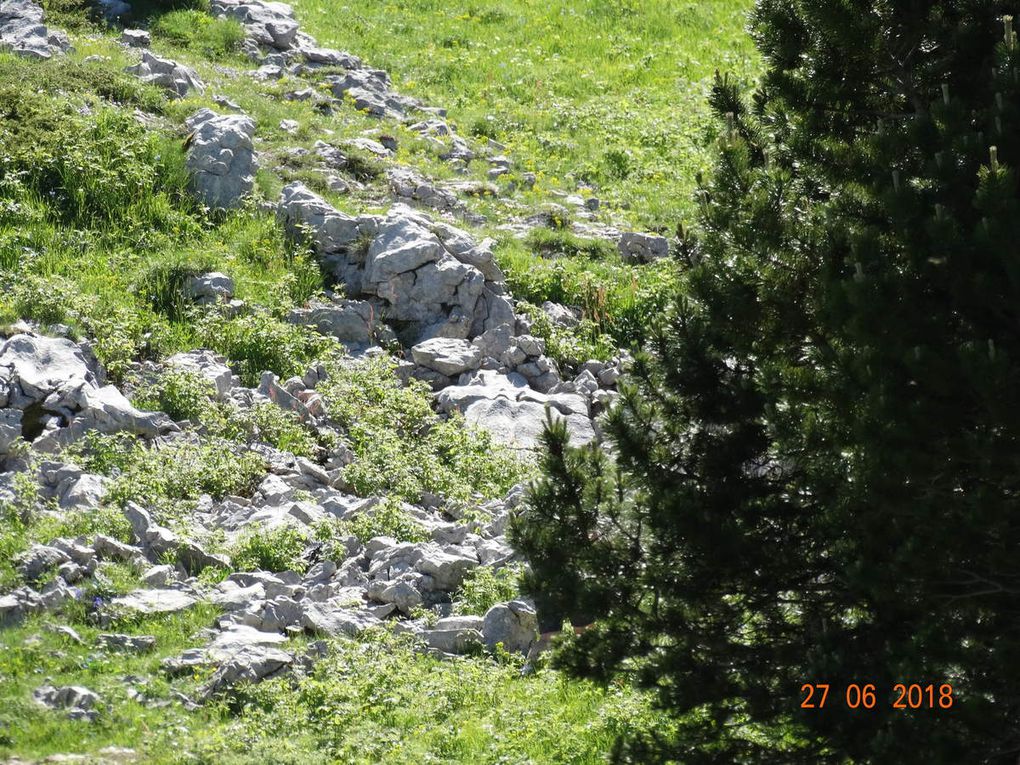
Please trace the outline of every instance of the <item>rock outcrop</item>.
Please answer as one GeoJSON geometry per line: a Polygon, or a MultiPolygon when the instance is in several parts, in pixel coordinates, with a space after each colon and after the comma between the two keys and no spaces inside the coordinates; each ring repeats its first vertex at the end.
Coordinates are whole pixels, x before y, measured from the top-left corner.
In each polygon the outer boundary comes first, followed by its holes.
{"type": "Polygon", "coordinates": [[[112,385],[100,385],[98,371],[90,366],[81,348],[69,340],[28,334],[17,334],[0,344],[0,406],[0,454],[6,451],[18,436],[36,444],[38,449],[51,449],[72,442],[89,430],[110,433],[125,431],[151,438],[175,430],[175,426],[165,414],[140,412],[112,385]]]}
{"type": "Polygon", "coordinates": [[[3,0],[0,4],[0,51],[7,51],[19,56],[44,60],[67,52],[71,47],[65,32],[48,28],[43,22],[45,15],[42,7],[31,0],[3,0]]]}
{"type": "Polygon", "coordinates": [[[187,166],[192,175],[193,187],[199,198],[211,208],[230,209],[238,207],[252,192],[257,168],[253,140],[256,122],[245,115],[219,115],[209,109],[203,109],[189,117],[186,123],[190,133],[190,144],[187,154],[187,166]]]}
{"type": "Polygon", "coordinates": [[[204,84],[192,69],[173,60],[159,57],[147,50],[142,50],[141,61],[136,65],[127,67],[125,71],[136,76],[144,82],[152,84],[165,89],[173,97],[183,97],[193,90],[203,92],[205,88],[204,84]]]}

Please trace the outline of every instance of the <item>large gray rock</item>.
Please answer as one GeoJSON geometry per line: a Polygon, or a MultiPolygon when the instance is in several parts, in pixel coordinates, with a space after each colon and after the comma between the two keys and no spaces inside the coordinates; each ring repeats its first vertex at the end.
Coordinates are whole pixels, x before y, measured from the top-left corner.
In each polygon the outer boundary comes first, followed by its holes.
{"type": "Polygon", "coordinates": [[[413,346],[411,350],[413,360],[419,365],[436,371],[446,376],[453,377],[468,371],[478,370],[481,360],[481,352],[479,348],[464,340],[444,338],[434,338],[413,346]]]}
{"type": "Polygon", "coordinates": [[[336,210],[322,198],[297,181],[284,187],[279,205],[279,213],[289,234],[295,237],[309,236],[319,254],[325,256],[342,252],[375,232],[368,219],[352,217],[336,210]]]}
{"type": "Polygon", "coordinates": [[[422,175],[411,168],[402,166],[390,168],[387,172],[391,191],[395,196],[423,206],[441,210],[453,210],[461,206],[456,194],[437,187],[422,175]]]}
{"type": "Polygon", "coordinates": [[[213,0],[210,5],[210,10],[213,15],[235,19],[244,26],[247,37],[259,47],[281,51],[289,50],[294,46],[298,38],[299,26],[289,5],[281,2],[262,2],[262,0],[213,0]]]}
{"type": "MultiPolygon", "coordinates": [[[[61,438],[72,440],[90,429],[106,433],[125,431],[149,437],[176,430],[176,426],[162,413],[139,412],[113,385],[99,387],[97,378],[79,347],[66,339],[20,334],[11,337],[0,346],[0,373],[7,382],[8,405],[23,412],[20,419],[21,435],[35,440],[38,448],[51,450],[62,445],[61,438]]],[[[19,418],[5,415],[0,419],[0,446],[10,441],[19,418]]]]}
{"type": "Polygon", "coordinates": [[[624,262],[641,263],[650,263],[669,256],[669,243],[666,238],[655,235],[632,232],[626,232],[621,235],[618,247],[624,262]]]}
{"type": "Polygon", "coordinates": [[[223,662],[199,694],[205,698],[241,683],[256,683],[286,671],[293,664],[294,658],[291,654],[274,647],[262,645],[252,645],[239,650],[223,662]]]}
{"type": "Polygon", "coordinates": [[[166,90],[174,97],[184,97],[193,89],[200,93],[204,91],[204,84],[193,70],[175,61],[158,57],[147,50],[143,50],[140,64],[125,68],[127,72],[136,76],[144,82],[153,84],[166,90]]]}
{"type": "Polygon", "coordinates": [[[502,644],[505,650],[513,652],[527,653],[532,643],[537,636],[538,624],[535,609],[523,601],[512,601],[508,603],[496,604],[486,612],[481,630],[485,644],[492,650],[498,644],[502,644]]]}
{"type": "Polygon", "coordinates": [[[531,449],[537,446],[548,417],[565,421],[574,446],[589,443],[597,437],[589,413],[589,406],[584,397],[573,394],[543,394],[529,387],[521,377],[515,375],[507,376],[483,369],[473,377],[468,384],[448,387],[437,394],[437,403],[441,412],[459,411],[467,422],[488,431],[496,442],[519,449],[531,449]]]}
{"type": "Polygon", "coordinates": [[[347,635],[356,636],[366,629],[382,624],[380,619],[367,611],[338,607],[334,607],[329,603],[305,603],[301,626],[316,634],[327,636],[347,635]]]}
{"type": "Polygon", "coordinates": [[[471,616],[460,616],[441,619],[437,622],[433,629],[424,631],[421,636],[430,648],[448,654],[460,654],[468,651],[473,647],[482,644],[483,638],[481,631],[483,624],[483,617],[471,616]]]}
{"type": "Polygon", "coordinates": [[[84,474],[67,478],[58,485],[56,492],[60,509],[93,509],[98,508],[107,494],[111,479],[103,476],[91,474],[84,474]]]}
{"type": "Polygon", "coordinates": [[[310,238],[326,266],[352,297],[375,297],[383,320],[399,322],[404,329],[402,337],[409,345],[436,337],[469,339],[498,326],[516,322],[512,305],[504,293],[502,273],[495,264],[488,244],[477,245],[462,231],[434,222],[403,205],[395,205],[384,219],[371,216],[352,217],[339,212],[299,183],[285,187],[279,209],[290,234],[310,238]]]}
{"type": "Polygon", "coordinates": [[[209,272],[190,277],[184,283],[184,293],[187,298],[199,304],[213,304],[230,301],[234,294],[235,285],[233,279],[221,272],[209,272]]]}
{"type": "Polygon", "coordinates": [[[230,209],[238,207],[252,192],[257,168],[253,140],[256,126],[254,120],[244,115],[219,115],[205,107],[187,119],[186,124],[192,135],[187,155],[187,166],[192,175],[192,185],[199,198],[211,208],[230,209]]]}
{"type": "Polygon", "coordinates": [[[69,686],[55,687],[51,685],[44,685],[34,691],[33,696],[36,702],[50,709],[65,711],[70,719],[93,721],[98,715],[97,705],[100,701],[99,695],[83,686],[69,686]]]}
{"type": "Polygon", "coordinates": [[[59,388],[67,384],[88,383],[96,385],[98,380],[89,367],[82,350],[68,339],[22,334],[16,334],[0,345],[0,370],[7,367],[10,384],[17,385],[20,391],[16,390],[12,400],[13,405],[19,408],[41,401],[59,388]],[[18,391],[27,400],[19,407],[18,391]]]}
{"type": "Polygon", "coordinates": [[[120,42],[128,47],[139,48],[148,48],[151,44],[151,36],[148,31],[140,29],[126,29],[121,32],[120,42]]]}
{"type": "Polygon", "coordinates": [[[20,56],[37,59],[48,59],[55,55],[62,54],[70,50],[70,44],[66,34],[61,31],[48,29],[43,23],[44,13],[42,7],[31,0],[3,0],[0,4],[0,51],[7,51],[20,56]]]}
{"type": "Polygon", "coordinates": [[[22,436],[23,412],[13,409],[2,409],[0,412],[0,455],[7,453],[11,448],[22,436]]]}
{"type": "Polygon", "coordinates": [[[156,638],[150,635],[133,635],[108,633],[98,635],[97,642],[100,647],[109,651],[128,653],[145,653],[155,648],[156,638]]]}
{"type": "Polygon", "coordinates": [[[55,571],[61,565],[71,560],[67,554],[59,549],[45,545],[35,544],[20,557],[18,569],[27,581],[31,582],[39,579],[46,573],[55,571]]]}
{"type": "Polygon", "coordinates": [[[479,563],[476,557],[452,553],[437,549],[427,549],[416,566],[418,571],[432,577],[434,589],[451,592],[459,588],[468,572],[478,567],[479,563]]]}
{"type": "Polygon", "coordinates": [[[331,303],[312,303],[309,307],[294,309],[287,315],[287,320],[292,323],[313,327],[321,334],[338,339],[342,342],[355,345],[367,344],[373,341],[375,333],[375,326],[378,320],[374,307],[366,301],[355,301],[339,299],[331,303]]]}
{"type": "Polygon", "coordinates": [[[184,353],[179,353],[167,359],[167,365],[195,375],[209,382],[215,390],[216,397],[221,400],[226,399],[232,388],[239,383],[229,367],[225,358],[208,350],[194,350],[184,353]]]}
{"type": "Polygon", "coordinates": [[[18,623],[24,618],[26,611],[23,603],[15,595],[5,595],[0,597],[0,627],[8,627],[18,623]]]}
{"type": "Polygon", "coordinates": [[[364,68],[358,68],[337,76],[328,77],[324,80],[336,98],[349,99],[357,109],[363,111],[374,117],[385,117],[402,120],[413,110],[420,107],[419,103],[409,98],[397,94],[392,91],[389,75],[383,70],[364,68]]]}

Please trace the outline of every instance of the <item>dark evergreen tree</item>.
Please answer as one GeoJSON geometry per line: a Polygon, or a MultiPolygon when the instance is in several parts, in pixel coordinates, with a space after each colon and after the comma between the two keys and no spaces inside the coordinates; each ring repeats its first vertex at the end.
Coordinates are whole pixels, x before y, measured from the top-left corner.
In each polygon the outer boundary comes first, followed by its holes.
{"type": "Polygon", "coordinates": [[[546,431],[545,471],[515,529],[516,542],[533,563],[528,585],[542,603],[586,603],[599,625],[562,650],[557,661],[577,675],[606,679],[624,675],[653,690],[678,723],[658,741],[629,742],[632,759],[672,758],[683,763],[1017,764],[1020,753],[1020,284],[1020,63],[1008,3],[987,0],[759,0],[751,25],[767,69],[751,100],[721,78],[711,97],[723,125],[717,169],[700,193],[701,231],[685,267],[684,294],[636,364],[608,427],[614,455],[570,448],[562,427],[546,431]],[[894,709],[896,683],[935,685],[935,709],[894,709]],[[847,708],[847,685],[875,685],[875,708],[847,708]],[[804,683],[830,684],[824,709],[801,709],[804,683]],[[953,685],[953,706],[939,709],[939,686],[953,685]]]}

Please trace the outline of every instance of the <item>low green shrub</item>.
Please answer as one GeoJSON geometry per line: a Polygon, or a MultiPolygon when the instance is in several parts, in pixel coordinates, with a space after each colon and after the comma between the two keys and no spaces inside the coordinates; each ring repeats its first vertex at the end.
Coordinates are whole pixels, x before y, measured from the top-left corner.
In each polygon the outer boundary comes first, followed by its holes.
{"type": "Polygon", "coordinates": [[[344,470],[344,478],[363,496],[384,494],[411,502],[418,502],[424,493],[441,494],[454,499],[466,499],[476,494],[488,497],[501,495],[528,474],[529,468],[510,451],[495,444],[487,433],[467,426],[459,416],[441,420],[432,410],[430,388],[420,381],[412,380],[405,386],[395,377],[393,361],[381,357],[353,365],[333,364],[327,381],[318,387],[331,416],[343,426],[357,459],[344,470]]]}
{"type": "Polygon", "coordinates": [[[515,565],[495,569],[490,566],[480,566],[468,573],[454,599],[454,612],[462,615],[484,615],[490,608],[498,603],[512,600],[520,595],[521,568],[515,565]]]}
{"type": "Polygon", "coordinates": [[[334,346],[333,342],[307,328],[287,323],[264,311],[256,311],[245,315],[231,318],[215,313],[208,314],[198,322],[197,333],[201,344],[227,357],[236,367],[243,384],[250,386],[258,385],[262,372],[271,371],[283,379],[304,373],[309,364],[327,353],[334,346]]]}
{"type": "Polygon", "coordinates": [[[158,379],[140,388],[133,398],[133,403],[140,409],[162,411],[175,421],[189,420],[202,421],[207,417],[212,404],[211,399],[214,389],[209,381],[195,373],[184,370],[168,369],[161,374],[158,379]]]}
{"type": "Polygon", "coordinates": [[[272,529],[257,528],[247,531],[233,546],[230,551],[230,558],[235,569],[242,571],[262,570],[272,572],[277,572],[293,570],[304,572],[308,566],[300,560],[307,540],[301,532],[291,526],[282,526],[272,529]]]}
{"type": "Polygon", "coordinates": [[[547,258],[565,257],[608,260],[618,256],[617,249],[607,240],[580,237],[567,230],[556,229],[534,228],[526,236],[524,241],[527,247],[537,254],[547,258]]]}
{"type": "Polygon", "coordinates": [[[83,440],[68,450],[68,457],[87,470],[115,478],[106,499],[119,506],[131,501],[166,511],[182,500],[196,500],[204,493],[218,499],[231,494],[250,494],[264,474],[266,468],[264,460],[256,454],[239,448],[237,444],[222,438],[181,438],[162,445],[149,445],[128,434],[106,435],[90,432],[83,440]]]}

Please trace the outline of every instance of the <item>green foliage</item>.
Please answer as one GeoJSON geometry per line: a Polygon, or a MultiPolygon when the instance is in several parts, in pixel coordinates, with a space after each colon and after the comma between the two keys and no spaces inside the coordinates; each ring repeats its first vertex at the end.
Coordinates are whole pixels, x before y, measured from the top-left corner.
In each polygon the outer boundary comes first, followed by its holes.
{"type": "Polygon", "coordinates": [[[251,688],[244,698],[247,753],[224,757],[223,750],[238,752],[236,741],[208,742],[207,761],[224,762],[250,761],[253,751],[264,761],[302,762],[301,751],[315,751],[320,759],[353,763],[403,763],[437,761],[456,763],[534,762],[590,764],[602,762],[619,732],[627,728],[646,730],[658,722],[638,697],[617,688],[603,691],[586,684],[563,685],[554,674],[544,673],[524,679],[520,678],[520,660],[501,665],[488,658],[462,658],[446,662],[419,654],[411,640],[378,632],[354,641],[341,641],[330,656],[317,663],[312,676],[295,685],[273,680],[251,688]],[[303,731],[304,741],[295,740],[295,731],[303,731]],[[280,740],[290,740],[291,747],[282,746],[280,740]]]}
{"type": "MultiPolygon", "coordinates": [[[[515,240],[503,239],[496,257],[506,273],[507,284],[514,297],[536,305],[549,301],[581,308],[585,324],[573,333],[580,348],[631,347],[647,338],[651,322],[663,312],[671,294],[675,293],[679,280],[679,268],[671,258],[648,266],[625,265],[613,259],[561,258],[550,260],[532,253],[515,240]]],[[[570,339],[564,336],[561,346],[563,358],[570,358],[570,339]]],[[[555,342],[558,333],[549,335],[555,342]]]]}
{"type": "Polygon", "coordinates": [[[591,359],[606,361],[615,355],[618,350],[612,338],[601,332],[597,324],[590,319],[582,319],[577,326],[569,328],[562,327],[554,324],[549,317],[540,307],[521,301],[517,306],[518,312],[527,316],[532,320],[532,334],[543,339],[546,344],[546,354],[562,365],[570,367],[591,359]]]}
{"type": "Polygon", "coordinates": [[[518,566],[512,565],[496,569],[490,566],[479,566],[467,574],[455,599],[454,607],[455,613],[465,615],[484,615],[490,608],[498,603],[508,601],[518,597],[522,569],[518,566]]]}
{"type": "Polygon", "coordinates": [[[134,405],[145,410],[158,410],[165,413],[175,421],[188,420],[201,420],[210,406],[210,398],[214,391],[212,384],[197,373],[175,369],[171,369],[164,372],[155,382],[140,389],[134,397],[134,405]]]}
{"type": "Polygon", "coordinates": [[[1012,681],[1020,600],[1011,582],[1020,580],[1014,488],[1020,429],[1020,345],[1009,318],[1019,298],[1015,253],[1020,227],[1020,113],[1016,112],[1018,49],[1002,2],[852,4],[839,2],[791,3],[759,2],[753,28],[769,68],[750,104],[726,78],[717,80],[711,102],[725,125],[716,174],[702,190],[701,256],[685,276],[685,292],[651,338],[609,423],[616,463],[594,449],[569,450],[561,426],[547,431],[544,472],[516,529],[517,546],[534,567],[526,584],[542,605],[588,607],[599,625],[563,651],[559,663],[575,674],[606,679],[623,674],[652,689],[680,723],[678,738],[639,743],[633,758],[701,763],[1008,763],[1019,746],[1020,695],[1012,681]],[[951,683],[958,690],[952,709],[896,710],[894,683],[951,683]],[[801,709],[795,692],[804,682],[829,683],[833,693],[824,709],[801,709]],[[843,694],[850,683],[875,684],[875,710],[848,710],[843,694]]]}
{"type": "Polygon", "coordinates": [[[318,455],[319,449],[315,434],[302,423],[298,415],[270,403],[255,404],[251,409],[235,412],[234,421],[240,424],[246,434],[248,440],[258,440],[270,444],[280,450],[288,451],[297,456],[312,457],[318,455]]]}
{"type": "Polygon", "coordinates": [[[303,534],[291,526],[280,526],[272,529],[257,528],[246,531],[244,535],[237,540],[230,551],[231,562],[235,569],[242,571],[251,571],[260,570],[272,572],[293,571],[304,572],[308,565],[300,559],[307,540],[303,534]]]}
{"type": "Polygon", "coordinates": [[[405,387],[395,376],[393,362],[386,358],[377,358],[360,364],[333,365],[328,380],[319,387],[331,416],[344,428],[357,459],[344,472],[345,479],[362,495],[384,494],[416,503],[426,491],[464,500],[476,494],[488,497],[502,495],[527,474],[527,467],[510,452],[494,444],[486,433],[466,426],[460,418],[441,419],[432,411],[430,390],[423,382],[412,380],[405,387]]]}
{"type": "Polygon", "coordinates": [[[326,353],[334,345],[331,341],[305,327],[284,322],[263,311],[259,311],[232,318],[214,313],[208,314],[199,321],[197,332],[203,345],[227,357],[236,367],[244,385],[257,386],[263,371],[272,371],[282,379],[303,374],[309,364],[326,353]]]}
{"type": "Polygon", "coordinates": [[[214,437],[201,440],[191,437],[177,439],[161,445],[149,445],[127,434],[105,435],[89,432],[84,439],[69,450],[69,456],[86,470],[114,477],[108,496],[110,502],[120,505],[133,501],[167,512],[178,502],[198,499],[204,493],[218,499],[228,495],[250,494],[266,471],[262,458],[225,439],[214,437]]]}
{"type": "Polygon", "coordinates": [[[390,497],[381,499],[371,507],[361,511],[349,519],[324,522],[316,531],[316,537],[322,541],[341,539],[349,535],[355,536],[363,544],[375,537],[382,536],[391,537],[399,542],[423,542],[429,538],[428,531],[405,511],[400,501],[390,497]]]}
{"type": "Polygon", "coordinates": [[[610,241],[602,239],[589,239],[577,236],[569,231],[556,229],[535,228],[530,231],[524,240],[527,247],[537,254],[547,258],[566,257],[597,259],[610,259],[618,256],[617,250],[610,241]]]}
{"type": "Polygon", "coordinates": [[[242,25],[234,19],[213,18],[204,10],[187,9],[171,11],[158,17],[151,27],[151,32],[156,39],[161,39],[212,59],[221,59],[238,53],[245,34],[242,25]]]}

